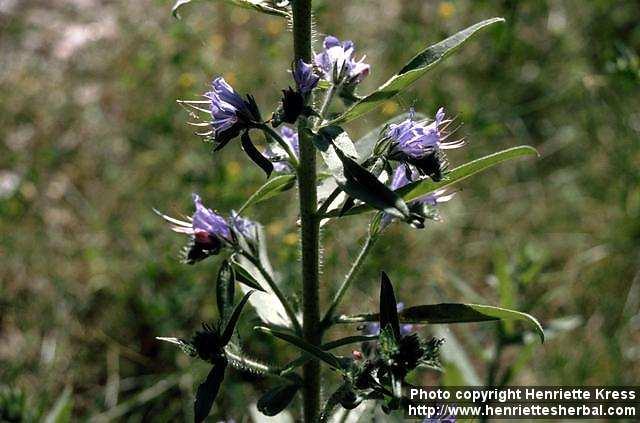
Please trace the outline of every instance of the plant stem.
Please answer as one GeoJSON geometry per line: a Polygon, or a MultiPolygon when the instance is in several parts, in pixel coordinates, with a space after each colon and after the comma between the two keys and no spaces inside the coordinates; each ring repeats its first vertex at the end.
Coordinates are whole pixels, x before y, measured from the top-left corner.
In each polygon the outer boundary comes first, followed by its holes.
{"type": "MultiPolygon", "coordinates": [[[[316,214],[317,200],[316,184],[317,180],[316,167],[316,151],[311,139],[307,136],[307,130],[309,123],[307,119],[301,118],[298,125],[300,156],[299,154],[298,179],[301,228],[302,294],[303,320],[303,336],[306,341],[320,347],[322,334],[320,329],[319,284],[319,221],[316,214]]],[[[293,18],[294,60],[301,59],[308,63],[311,63],[311,0],[294,0],[292,4],[293,18]]],[[[320,412],[320,363],[315,359],[303,365],[303,407],[304,421],[308,423],[315,422],[320,412]]]]}
{"type": "Polygon", "coordinates": [[[377,239],[377,235],[372,235],[369,231],[366,241],[352,266],[346,276],[342,284],[335,295],[333,299],[330,307],[326,313],[322,321],[322,327],[325,329],[329,327],[332,323],[333,316],[343,297],[358,273],[371,249],[377,239]]]}
{"type": "Polygon", "coordinates": [[[249,260],[260,272],[267,282],[267,283],[279,300],[292,323],[294,329],[298,334],[302,334],[302,329],[294,311],[291,305],[271,276],[259,260],[247,253],[243,251],[239,253],[249,260]]]}
{"type": "Polygon", "coordinates": [[[320,126],[323,122],[326,116],[325,116],[336,92],[338,87],[333,83],[328,90],[324,98],[323,102],[319,111],[320,118],[318,119],[317,126],[320,126]]]}
{"type": "Polygon", "coordinates": [[[280,135],[270,127],[267,124],[259,126],[261,130],[263,130],[266,136],[271,138],[279,144],[286,152],[289,157],[289,161],[294,168],[298,168],[298,159],[294,151],[292,150],[290,145],[282,139],[280,135]]]}

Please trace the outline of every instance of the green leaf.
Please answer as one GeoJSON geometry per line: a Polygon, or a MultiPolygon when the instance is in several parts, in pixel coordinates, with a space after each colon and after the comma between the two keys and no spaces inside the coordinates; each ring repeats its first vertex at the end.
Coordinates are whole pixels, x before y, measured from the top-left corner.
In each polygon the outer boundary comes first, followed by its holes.
{"type": "Polygon", "coordinates": [[[397,308],[397,304],[392,284],[390,280],[385,272],[381,272],[380,291],[380,328],[384,329],[390,326],[393,335],[396,342],[400,341],[400,331],[397,308]]]}
{"type": "Polygon", "coordinates": [[[277,386],[267,392],[258,400],[257,405],[258,410],[263,414],[267,416],[275,416],[285,409],[291,403],[300,387],[299,385],[289,383],[277,386]]]}
{"type": "Polygon", "coordinates": [[[393,97],[408,87],[421,77],[434,66],[461,46],[476,33],[482,29],[496,23],[505,21],[501,18],[493,18],[478,23],[465,29],[446,39],[425,49],[417,55],[395,75],[386,82],[375,91],[357,102],[335,119],[329,122],[330,125],[344,124],[374,109],[383,102],[393,97]]]}
{"type": "Polygon", "coordinates": [[[251,160],[263,170],[268,178],[271,174],[274,167],[272,162],[266,157],[260,153],[254,145],[247,130],[241,135],[241,144],[242,148],[251,160]]]}
{"type": "Polygon", "coordinates": [[[216,285],[216,298],[219,315],[222,320],[226,320],[230,316],[234,301],[235,289],[235,273],[232,267],[227,260],[224,260],[219,270],[216,285]]]}
{"type": "MultiPolygon", "coordinates": [[[[544,333],[541,325],[534,317],[526,313],[499,307],[475,304],[449,303],[442,303],[438,304],[416,306],[407,308],[399,313],[400,322],[405,323],[420,323],[439,324],[462,323],[507,320],[520,320],[530,325],[538,334],[542,342],[544,342],[544,333]]],[[[365,315],[348,316],[344,316],[338,319],[339,322],[346,323],[352,323],[370,321],[379,321],[379,314],[363,314],[365,315]]]]}
{"type": "Polygon", "coordinates": [[[295,346],[301,350],[310,354],[320,360],[326,363],[334,369],[342,369],[342,365],[339,359],[335,356],[309,343],[305,340],[289,333],[264,327],[256,327],[255,330],[277,337],[295,346]]]}
{"type": "MultiPolygon", "coordinates": [[[[472,161],[458,167],[445,174],[441,181],[435,182],[430,179],[425,179],[411,183],[395,191],[407,203],[432,192],[452,185],[461,181],[475,174],[488,169],[501,163],[509,160],[525,156],[538,155],[537,151],[531,146],[518,146],[495,153],[472,161]]],[[[373,209],[367,205],[361,205],[350,210],[344,215],[353,215],[362,213],[373,209]]],[[[323,217],[338,217],[338,211],[331,211],[323,217]]]]}
{"type": "Polygon", "coordinates": [[[269,180],[264,184],[255,192],[251,196],[242,206],[238,212],[240,214],[249,207],[276,196],[292,188],[295,184],[296,176],[292,174],[287,174],[274,177],[269,180]]]}
{"type": "Polygon", "coordinates": [[[315,146],[319,149],[324,160],[336,181],[345,193],[375,208],[400,218],[406,218],[409,214],[408,207],[400,197],[381,182],[372,174],[356,162],[357,154],[353,145],[347,134],[340,127],[325,127],[314,139],[315,146]]]}
{"type": "Polygon", "coordinates": [[[243,308],[247,301],[254,291],[251,291],[246,293],[240,302],[236,305],[227,322],[221,338],[222,345],[226,345],[230,340],[243,308]]]}
{"type": "Polygon", "coordinates": [[[260,284],[254,277],[251,272],[244,267],[244,263],[232,259],[231,262],[235,271],[235,277],[237,281],[249,287],[260,291],[265,292],[265,290],[260,284]]]}
{"type": "MultiPolygon", "coordinates": [[[[271,15],[285,17],[289,16],[289,12],[285,8],[276,6],[274,1],[262,0],[224,0],[225,2],[242,8],[254,10],[263,13],[271,15]]],[[[185,5],[192,2],[194,0],[177,0],[174,4],[172,11],[173,16],[179,19],[180,18],[179,11],[180,8],[185,5]]]]}
{"type": "Polygon", "coordinates": [[[205,381],[198,386],[194,406],[194,419],[196,423],[204,421],[209,414],[214,401],[218,393],[221,384],[224,378],[224,374],[227,364],[225,359],[216,362],[210,371],[205,381]]]}

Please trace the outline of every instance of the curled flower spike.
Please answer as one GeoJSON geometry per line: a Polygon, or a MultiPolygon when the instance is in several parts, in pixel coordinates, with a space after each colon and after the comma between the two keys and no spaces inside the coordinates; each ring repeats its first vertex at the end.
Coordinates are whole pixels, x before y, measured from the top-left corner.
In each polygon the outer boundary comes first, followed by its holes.
{"type": "Polygon", "coordinates": [[[320,78],[319,76],[314,73],[312,64],[305,63],[302,59],[298,59],[295,64],[293,71],[293,77],[296,83],[297,89],[301,94],[305,95],[312,91],[316,86],[320,78]]]}
{"type": "Polygon", "coordinates": [[[169,222],[173,231],[191,236],[192,242],[187,249],[185,260],[189,265],[213,255],[217,255],[224,246],[232,244],[234,241],[230,225],[223,217],[203,205],[199,195],[193,193],[193,199],[196,210],[192,216],[185,221],[173,218],[160,213],[156,211],[159,215],[169,222]]]}
{"type": "MultiPolygon", "coordinates": [[[[288,159],[286,152],[279,146],[271,143],[267,148],[263,154],[273,163],[274,171],[279,172],[291,172],[293,169],[288,159]]],[[[283,126],[280,130],[280,134],[283,141],[289,146],[291,151],[299,158],[299,146],[298,135],[296,131],[289,127],[283,126]]]]}
{"type": "Polygon", "coordinates": [[[361,82],[370,72],[370,65],[364,62],[365,56],[358,61],[353,58],[355,47],[353,41],[346,41],[342,42],[334,36],[327,36],[324,41],[323,45],[325,50],[315,55],[315,63],[323,72],[323,78],[336,84],[344,83],[353,84],[361,82]]]}

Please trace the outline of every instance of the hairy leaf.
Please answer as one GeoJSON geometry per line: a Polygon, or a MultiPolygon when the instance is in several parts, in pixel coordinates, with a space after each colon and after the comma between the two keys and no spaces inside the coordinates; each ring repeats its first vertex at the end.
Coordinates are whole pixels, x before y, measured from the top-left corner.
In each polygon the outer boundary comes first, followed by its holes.
{"type": "Polygon", "coordinates": [[[392,284],[390,280],[385,272],[381,272],[380,291],[380,311],[379,320],[381,329],[387,328],[389,325],[393,334],[396,343],[400,340],[400,331],[396,300],[392,284]]]}
{"type": "Polygon", "coordinates": [[[429,70],[443,59],[452,53],[480,30],[493,24],[505,21],[501,18],[492,18],[473,25],[440,42],[429,47],[418,54],[396,74],[375,91],[358,101],[329,124],[334,125],[346,123],[374,109],[383,102],[393,97],[408,87],[421,77],[429,70]]]}
{"type": "Polygon", "coordinates": [[[305,340],[289,333],[264,327],[256,327],[255,330],[277,337],[295,346],[303,351],[308,353],[320,360],[326,363],[334,369],[342,369],[342,365],[339,358],[309,343],[305,340]]]}
{"type": "Polygon", "coordinates": [[[407,206],[402,199],[367,170],[357,163],[355,149],[347,134],[340,127],[329,127],[324,129],[313,139],[331,173],[344,192],[374,208],[381,210],[400,218],[405,218],[410,214],[407,206]]]}
{"type": "Polygon", "coordinates": [[[300,385],[288,383],[287,384],[279,385],[265,393],[258,401],[257,406],[258,410],[263,414],[267,416],[275,416],[285,409],[291,403],[300,387],[300,385]]]}
{"type": "Polygon", "coordinates": [[[226,359],[221,359],[215,362],[205,381],[198,386],[194,406],[194,419],[196,423],[204,421],[209,414],[214,401],[218,393],[221,384],[224,378],[224,374],[227,364],[226,359]]]}
{"type": "Polygon", "coordinates": [[[219,315],[222,320],[226,320],[230,316],[234,301],[235,289],[235,273],[232,267],[227,260],[224,260],[219,270],[216,285],[216,298],[219,315]]]}
{"type": "Polygon", "coordinates": [[[250,159],[263,170],[268,178],[271,174],[273,170],[273,163],[259,152],[253,144],[248,131],[245,131],[241,137],[241,144],[243,149],[250,159]]]}
{"type": "MultiPolygon", "coordinates": [[[[525,156],[538,155],[537,151],[533,147],[527,146],[518,146],[485,156],[462,165],[445,174],[441,181],[435,182],[430,179],[425,179],[411,183],[395,191],[408,203],[433,191],[447,187],[459,182],[475,174],[488,169],[505,161],[525,156]]],[[[363,213],[373,209],[367,205],[362,205],[352,209],[345,213],[345,215],[353,215],[363,213]]],[[[333,211],[326,214],[325,217],[335,217],[339,216],[338,211],[333,211]]]]}
{"type": "MultiPolygon", "coordinates": [[[[542,342],[544,342],[544,333],[541,325],[534,317],[529,314],[509,309],[485,305],[456,303],[439,303],[441,304],[423,305],[411,307],[405,309],[399,313],[399,318],[402,323],[420,323],[441,324],[478,322],[504,320],[520,320],[532,327],[539,336],[542,342]]],[[[379,314],[364,314],[353,316],[342,316],[338,321],[344,323],[352,323],[370,321],[377,321],[381,318],[379,314]]]]}
{"type": "Polygon", "coordinates": [[[246,262],[238,260],[232,260],[231,262],[234,268],[235,272],[235,277],[237,281],[251,288],[259,291],[266,292],[264,288],[260,284],[249,270],[245,268],[246,262]]]}
{"type": "Polygon", "coordinates": [[[223,345],[226,345],[230,340],[243,308],[250,297],[255,291],[248,291],[244,296],[240,302],[236,305],[231,314],[227,322],[224,330],[222,334],[221,341],[223,345]]]}
{"type": "Polygon", "coordinates": [[[292,188],[295,184],[296,176],[292,174],[285,175],[280,175],[270,179],[255,192],[248,199],[242,206],[238,212],[240,214],[249,207],[276,196],[292,188]]]}
{"type": "MultiPolygon", "coordinates": [[[[257,11],[263,13],[271,15],[286,17],[289,15],[288,11],[284,8],[275,5],[274,1],[262,0],[223,0],[227,3],[240,7],[257,11]]],[[[172,8],[173,17],[180,18],[179,11],[180,8],[185,5],[192,2],[194,0],[177,0],[172,8]]]]}

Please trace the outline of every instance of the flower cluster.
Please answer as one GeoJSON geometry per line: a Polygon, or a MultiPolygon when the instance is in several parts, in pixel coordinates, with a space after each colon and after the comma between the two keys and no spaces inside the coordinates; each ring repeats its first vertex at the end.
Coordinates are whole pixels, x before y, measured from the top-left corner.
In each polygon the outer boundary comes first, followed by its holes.
{"type": "Polygon", "coordinates": [[[156,212],[169,223],[172,230],[190,236],[191,242],[186,249],[184,258],[186,263],[193,264],[210,256],[218,254],[224,247],[238,248],[240,239],[255,240],[255,229],[257,224],[232,212],[232,216],[227,220],[211,209],[204,206],[199,195],[193,194],[193,201],[196,209],[192,216],[186,220],[182,220],[170,217],[161,213],[156,212]]]}
{"type": "Polygon", "coordinates": [[[430,122],[415,121],[415,111],[411,108],[408,118],[398,124],[390,124],[385,136],[390,140],[388,155],[389,159],[405,164],[414,166],[420,175],[426,175],[438,182],[442,177],[443,172],[448,166],[442,150],[459,148],[465,145],[464,139],[449,142],[445,141],[451,134],[446,132],[446,128],[453,121],[445,118],[444,108],[440,108],[437,112],[434,120],[430,122]]]}
{"type": "Polygon", "coordinates": [[[362,81],[370,72],[370,65],[364,62],[364,56],[358,61],[354,60],[355,46],[352,41],[346,41],[342,42],[334,36],[327,36],[323,43],[324,51],[315,55],[315,64],[322,70],[324,79],[328,80],[337,85],[343,84],[356,84],[362,81]]]}

